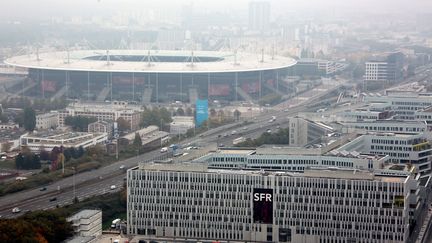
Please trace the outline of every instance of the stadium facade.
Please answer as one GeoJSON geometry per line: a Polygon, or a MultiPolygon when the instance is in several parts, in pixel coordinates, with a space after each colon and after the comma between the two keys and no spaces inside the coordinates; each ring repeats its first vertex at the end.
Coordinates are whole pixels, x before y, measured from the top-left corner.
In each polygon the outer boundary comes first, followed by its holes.
{"type": "Polygon", "coordinates": [[[245,53],[211,52],[198,51],[194,52],[179,51],[115,50],[82,50],[78,51],[41,53],[33,55],[16,56],[4,61],[8,65],[28,69],[28,85],[34,85],[30,95],[49,98],[65,96],[69,98],[81,98],[100,101],[109,100],[128,100],[146,103],[155,102],[183,101],[192,103],[197,99],[238,101],[243,100],[256,100],[266,95],[274,93],[282,94],[290,88],[283,82],[283,77],[290,74],[292,66],[296,64],[295,60],[290,58],[271,55],[245,53]]]}

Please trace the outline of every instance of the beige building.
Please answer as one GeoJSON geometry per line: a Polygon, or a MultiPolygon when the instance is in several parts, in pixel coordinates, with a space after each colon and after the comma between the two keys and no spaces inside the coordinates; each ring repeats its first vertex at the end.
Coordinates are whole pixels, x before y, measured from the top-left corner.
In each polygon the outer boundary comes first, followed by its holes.
{"type": "Polygon", "coordinates": [[[52,128],[55,128],[59,126],[59,113],[55,111],[53,112],[42,114],[36,115],[36,129],[39,130],[44,130],[52,128]]]}
{"type": "Polygon", "coordinates": [[[141,113],[137,110],[126,107],[128,106],[111,104],[107,105],[99,104],[83,104],[79,103],[68,106],[65,110],[59,111],[59,120],[60,126],[64,126],[65,118],[68,116],[76,116],[95,117],[99,120],[109,121],[107,120],[117,121],[117,119],[122,118],[130,123],[130,129],[135,130],[139,128],[140,118],[141,120],[141,113]]]}
{"type": "Polygon", "coordinates": [[[194,128],[195,124],[194,121],[194,117],[186,116],[174,116],[173,118],[172,116],[173,122],[170,123],[170,134],[177,134],[175,135],[181,134],[185,134],[189,129],[194,128]]]}
{"type": "Polygon", "coordinates": [[[66,220],[69,222],[71,222],[75,235],[80,236],[87,237],[92,236],[97,237],[102,234],[102,210],[93,210],[85,209],[73,215],[66,220]]]}

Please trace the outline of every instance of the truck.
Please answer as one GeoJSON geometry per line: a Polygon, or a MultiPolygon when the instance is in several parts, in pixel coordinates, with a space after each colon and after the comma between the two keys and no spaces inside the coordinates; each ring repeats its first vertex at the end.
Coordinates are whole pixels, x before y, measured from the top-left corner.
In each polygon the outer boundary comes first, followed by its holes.
{"type": "Polygon", "coordinates": [[[243,137],[239,137],[233,140],[233,145],[236,145],[245,141],[247,140],[243,137]]]}
{"type": "Polygon", "coordinates": [[[111,228],[116,228],[118,224],[119,224],[121,220],[118,218],[116,219],[115,219],[112,221],[111,228]]]}

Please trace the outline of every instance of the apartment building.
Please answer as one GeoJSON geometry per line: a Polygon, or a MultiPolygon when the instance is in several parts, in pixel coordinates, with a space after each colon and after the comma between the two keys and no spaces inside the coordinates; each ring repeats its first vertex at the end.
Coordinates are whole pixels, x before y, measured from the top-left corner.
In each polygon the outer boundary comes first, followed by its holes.
{"type": "Polygon", "coordinates": [[[42,114],[36,115],[36,130],[44,130],[58,127],[59,125],[59,113],[55,111],[53,112],[42,114]]]}
{"type": "Polygon", "coordinates": [[[402,92],[388,92],[386,96],[365,96],[364,101],[368,103],[386,103],[391,106],[391,110],[396,114],[396,119],[405,120],[414,120],[416,117],[416,111],[422,110],[432,105],[432,93],[421,93],[406,91],[408,92],[402,92]]]}
{"type": "Polygon", "coordinates": [[[60,126],[64,126],[65,118],[68,116],[76,116],[95,117],[99,120],[110,121],[117,121],[117,119],[122,118],[128,122],[129,122],[131,130],[135,130],[139,128],[140,118],[141,120],[141,114],[138,110],[134,109],[130,109],[126,106],[114,105],[93,105],[77,103],[69,106],[64,110],[59,111],[59,122],[60,126]]]}
{"type": "Polygon", "coordinates": [[[209,169],[205,163],[171,163],[142,163],[136,168],[127,171],[127,233],[146,239],[157,237],[193,240],[229,241],[242,242],[248,241],[265,242],[304,242],[309,243],[332,242],[389,242],[406,242],[413,217],[420,205],[418,194],[419,188],[418,176],[406,170],[393,171],[383,170],[374,172],[358,170],[326,169],[309,169],[302,173],[209,169]]]}
{"type": "Polygon", "coordinates": [[[369,132],[366,134],[362,135],[350,142],[332,151],[333,153],[342,152],[354,152],[387,155],[389,156],[389,162],[405,164],[410,164],[416,167],[421,176],[427,176],[431,174],[431,161],[432,147],[427,133],[385,133],[369,132]]]}

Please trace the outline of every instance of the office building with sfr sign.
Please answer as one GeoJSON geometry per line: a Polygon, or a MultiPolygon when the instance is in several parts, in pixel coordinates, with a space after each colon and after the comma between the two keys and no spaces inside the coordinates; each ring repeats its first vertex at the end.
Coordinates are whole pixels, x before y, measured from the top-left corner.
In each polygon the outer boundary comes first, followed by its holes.
{"type": "Polygon", "coordinates": [[[378,170],[374,172],[333,168],[307,169],[304,173],[231,170],[220,170],[208,169],[205,163],[143,163],[136,167],[127,171],[127,233],[144,239],[149,238],[193,239],[197,241],[208,240],[246,242],[339,242],[406,242],[409,234],[409,228],[419,206],[419,176],[409,171],[378,170]]]}

